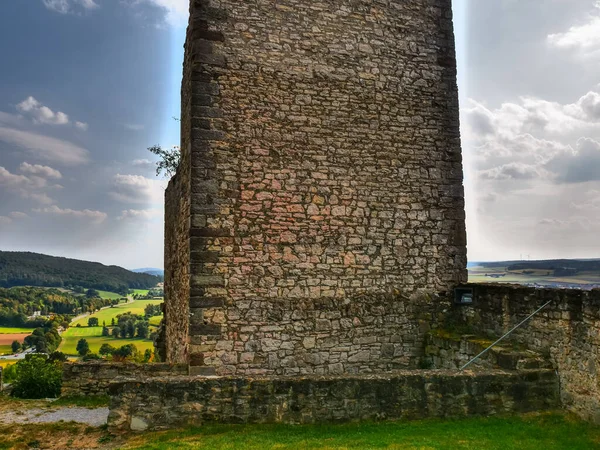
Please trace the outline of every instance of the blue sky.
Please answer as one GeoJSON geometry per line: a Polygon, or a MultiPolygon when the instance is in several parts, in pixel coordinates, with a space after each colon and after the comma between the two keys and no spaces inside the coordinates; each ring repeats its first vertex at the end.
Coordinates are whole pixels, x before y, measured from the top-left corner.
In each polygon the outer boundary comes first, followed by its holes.
{"type": "Polygon", "coordinates": [[[0,74],[0,244],[3,250],[26,250],[102,261],[132,268],[139,266],[162,266],[162,179],[155,177],[151,154],[145,149],[154,144],[169,146],[179,143],[179,124],[171,118],[179,116],[179,96],[186,18],[177,9],[159,1],[30,0],[3,2],[0,17],[0,48],[4,68],[0,74]]]}
{"type": "MultiPolygon", "coordinates": [[[[155,143],[168,147],[179,143],[179,102],[183,52],[188,0],[4,0],[0,9],[0,53],[3,59],[0,74],[0,249],[27,250],[116,264],[129,268],[163,265],[163,192],[165,180],[154,175],[152,155],[145,149],[155,143]]],[[[469,260],[566,257],[598,257],[600,221],[600,2],[596,0],[454,0],[467,212],[469,260]]]]}

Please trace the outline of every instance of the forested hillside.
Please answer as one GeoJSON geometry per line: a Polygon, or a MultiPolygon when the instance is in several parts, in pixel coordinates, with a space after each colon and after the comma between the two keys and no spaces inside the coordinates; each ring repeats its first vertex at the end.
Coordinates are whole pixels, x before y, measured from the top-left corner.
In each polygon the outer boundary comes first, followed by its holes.
{"type": "Polygon", "coordinates": [[[48,289],[35,287],[14,287],[9,289],[0,287],[0,326],[8,326],[19,327],[26,326],[37,327],[44,323],[47,319],[27,319],[36,312],[40,312],[42,316],[53,315],[73,315],[96,310],[102,307],[110,305],[115,300],[104,299],[82,295],[76,295],[53,288],[48,289]]]}
{"type": "Polygon", "coordinates": [[[97,263],[27,252],[8,252],[0,251],[0,287],[25,286],[40,286],[57,287],[78,286],[115,292],[126,293],[126,289],[141,289],[154,287],[163,278],[143,273],[135,273],[117,266],[107,266],[97,263]]]}

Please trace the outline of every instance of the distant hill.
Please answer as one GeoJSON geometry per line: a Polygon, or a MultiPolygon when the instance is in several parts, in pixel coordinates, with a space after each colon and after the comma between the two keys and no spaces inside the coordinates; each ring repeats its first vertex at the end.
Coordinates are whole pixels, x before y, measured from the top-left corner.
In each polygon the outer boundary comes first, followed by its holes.
{"type": "Polygon", "coordinates": [[[595,271],[600,270],[600,260],[596,259],[555,259],[557,260],[515,261],[493,262],[478,263],[483,267],[489,267],[506,266],[506,270],[512,271],[533,269],[542,270],[553,270],[565,268],[573,268],[579,271],[595,271]]]}
{"type": "Polygon", "coordinates": [[[144,273],[157,276],[163,277],[164,275],[164,271],[163,269],[155,268],[140,268],[138,269],[133,269],[132,272],[139,273],[144,273]]]}
{"type": "Polygon", "coordinates": [[[135,273],[118,266],[107,266],[99,263],[46,255],[28,252],[10,252],[0,251],[0,287],[25,286],[38,286],[55,287],[78,286],[115,292],[119,292],[125,289],[144,289],[154,287],[157,283],[162,281],[163,278],[145,273],[135,273]]]}

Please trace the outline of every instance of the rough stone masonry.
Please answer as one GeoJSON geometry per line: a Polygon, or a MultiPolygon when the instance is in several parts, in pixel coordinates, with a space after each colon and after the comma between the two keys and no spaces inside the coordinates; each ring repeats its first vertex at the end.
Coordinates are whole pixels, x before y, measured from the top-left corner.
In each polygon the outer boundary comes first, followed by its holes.
{"type": "Polygon", "coordinates": [[[166,190],[166,263],[165,350],[168,363],[190,363],[190,374],[249,375],[275,375],[367,373],[415,367],[422,351],[424,333],[436,320],[437,295],[466,280],[466,244],[456,69],[451,0],[192,0],[185,52],[182,98],[180,168],[166,190]]]}

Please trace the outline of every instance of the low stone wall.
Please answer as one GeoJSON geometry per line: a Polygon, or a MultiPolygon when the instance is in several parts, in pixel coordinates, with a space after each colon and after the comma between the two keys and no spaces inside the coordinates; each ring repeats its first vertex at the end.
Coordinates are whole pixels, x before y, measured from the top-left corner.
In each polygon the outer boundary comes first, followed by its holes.
{"type": "Polygon", "coordinates": [[[172,375],[187,375],[188,371],[188,365],[173,365],[160,363],[150,364],[122,363],[101,361],[83,362],[65,363],[63,366],[63,382],[61,396],[97,395],[107,395],[108,385],[118,377],[125,378],[133,378],[142,380],[149,377],[162,377],[172,375]]]}
{"type": "Polygon", "coordinates": [[[465,326],[476,333],[492,336],[499,336],[513,327],[546,302],[551,301],[548,306],[511,336],[511,340],[543,355],[550,360],[559,373],[562,405],[586,419],[600,424],[600,290],[585,291],[577,290],[540,289],[519,286],[492,284],[471,284],[474,291],[474,305],[454,308],[454,316],[450,320],[455,325],[465,326]]]}
{"type": "Polygon", "coordinates": [[[315,423],[360,420],[400,419],[405,420],[435,417],[457,417],[538,411],[558,406],[558,385],[554,371],[546,370],[511,372],[495,370],[483,373],[439,371],[404,371],[371,376],[251,378],[221,377],[173,377],[148,379],[144,381],[122,380],[112,383],[109,390],[111,396],[109,424],[113,429],[141,431],[148,429],[155,430],[208,422],[231,423],[315,423]]]}

